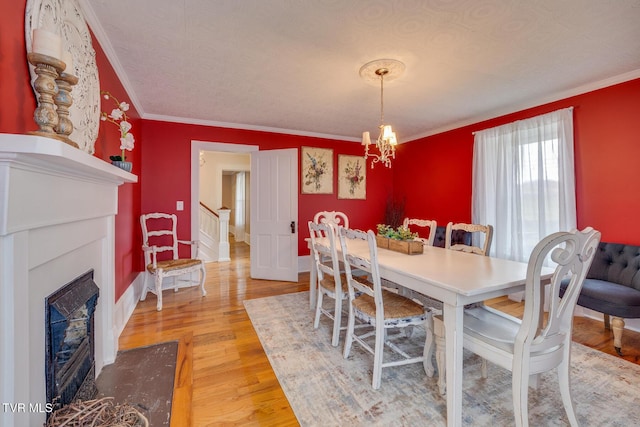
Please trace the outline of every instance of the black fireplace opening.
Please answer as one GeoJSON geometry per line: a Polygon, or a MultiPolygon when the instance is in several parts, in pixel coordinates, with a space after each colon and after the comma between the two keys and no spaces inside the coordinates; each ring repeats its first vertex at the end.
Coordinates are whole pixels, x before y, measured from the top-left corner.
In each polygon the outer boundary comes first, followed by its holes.
{"type": "Polygon", "coordinates": [[[45,299],[45,327],[46,331],[45,360],[46,391],[47,402],[53,404],[54,410],[63,407],[76,400],[86,400],[94,398],[97,392],[95,384],[94,333],[94,315],[100,290],[93,279],[94,271],[90,270],[57,290],[45,299]]]}

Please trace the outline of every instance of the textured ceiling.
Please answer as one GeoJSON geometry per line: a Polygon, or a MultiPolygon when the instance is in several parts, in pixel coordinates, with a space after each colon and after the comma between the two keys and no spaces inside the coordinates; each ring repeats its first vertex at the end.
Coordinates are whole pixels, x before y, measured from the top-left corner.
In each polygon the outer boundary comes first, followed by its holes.
{"type": "Polygon", "coordinates": [[[401,142],[634,78],[640,77],[640,0],[317,0],[79,0],[90,25],[143,118],[209,124],[356,140],[366,129],[377,135],[380,111],[380,90],[359,77],[360,66],[375,59],[390,58],[404,62],[407,68],[401,77],[385,85],[385,118],[397,131],[401,142]]]}

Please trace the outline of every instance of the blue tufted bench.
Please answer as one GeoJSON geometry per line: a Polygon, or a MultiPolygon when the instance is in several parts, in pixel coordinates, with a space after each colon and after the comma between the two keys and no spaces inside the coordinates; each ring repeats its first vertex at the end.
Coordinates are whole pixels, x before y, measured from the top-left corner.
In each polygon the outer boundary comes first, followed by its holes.
{"type": "MultiPolygon", "coordinates": [[[[625,324],[623,318],[640,318],[640,246],[600,242],[594,259],[584,282],[577,304],[581,306],[604,314],[605,328],[613,328],[614,340],[614,346],[618,354],[622,356],[621,349],[622,332],[625,324]]],[[[561,287],[560,296],[564,295],[566,283],[561,287]]]]}

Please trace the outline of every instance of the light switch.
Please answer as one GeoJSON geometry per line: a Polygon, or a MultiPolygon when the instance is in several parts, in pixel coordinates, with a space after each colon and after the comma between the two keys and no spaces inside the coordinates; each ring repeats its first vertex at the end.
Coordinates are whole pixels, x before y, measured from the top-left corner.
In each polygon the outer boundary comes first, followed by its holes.
{"type": "Polygon", "coordinates": [[[176,206],[177,211],[183,211],[184,209],[184,202],[182,201],[177,201],[176,206]]]}

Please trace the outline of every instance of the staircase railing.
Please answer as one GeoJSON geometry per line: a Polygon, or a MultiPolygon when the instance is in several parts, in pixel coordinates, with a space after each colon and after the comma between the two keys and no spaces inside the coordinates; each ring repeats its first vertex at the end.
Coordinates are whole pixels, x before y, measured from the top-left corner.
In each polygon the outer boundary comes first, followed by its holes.
{"type": "Polygon", "coordinates": [[[212,238],[212,239],[219,242],[219,215],[205,204],[201,201],[200,204],[199,227],[201,232],[212,238]]]}
{"type": "Polygon", "coordinates": [[[199,222],[201,251],[203,258],[207,261],[226,261],[230,260],[230,249],[228,237],[229,227],[230,210],[224,207],[215,211],[202,202],[200,202],[200,209],[199,222]]]}

